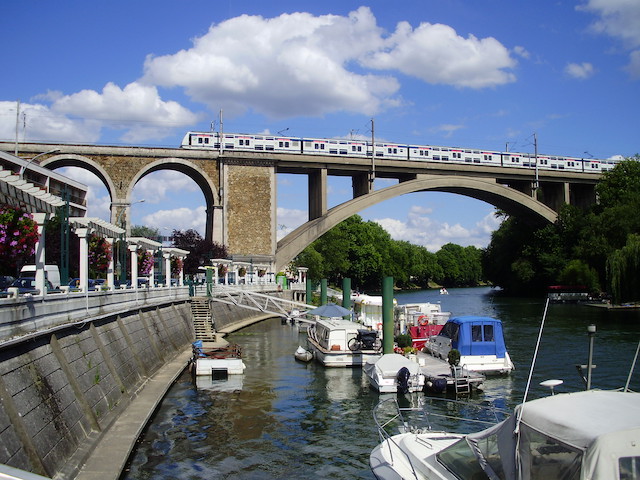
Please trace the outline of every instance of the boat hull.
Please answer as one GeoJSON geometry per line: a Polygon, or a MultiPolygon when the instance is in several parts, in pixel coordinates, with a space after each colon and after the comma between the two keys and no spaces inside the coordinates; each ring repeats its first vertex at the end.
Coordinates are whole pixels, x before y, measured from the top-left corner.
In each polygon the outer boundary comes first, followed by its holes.
{"type": "Polygon", "coordinates": [[[369,351],[363,350],[354,352],[349,350],[328,350],[316,343],[313,339],[308,338],[308,348],[312,353],[314,358],[325,367],[361,367],[368,362],[377,360],[382,355],[374,350],[369,351]]]}

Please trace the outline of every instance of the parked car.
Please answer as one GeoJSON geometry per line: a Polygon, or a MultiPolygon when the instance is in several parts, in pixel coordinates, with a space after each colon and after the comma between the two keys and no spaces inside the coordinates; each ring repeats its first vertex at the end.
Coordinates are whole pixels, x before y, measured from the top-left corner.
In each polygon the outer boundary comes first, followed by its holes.
{"type": "Polygon", "coordinates": [[[8,287],[16,280],[15,277],[11,276],[6,276],[2,275],[4,276],[0,276],[0,290],[4,290],[8,287]]]}
{"type": "MultiPolygon", "coordinates": [[[[75,278],[71,279],[68,285],[72,288],[79,288],[80,283],[80,279],[78,278],[75,278]]],[[[89,289],[93,289],[96,284],[94,279],[88,279],[88,285],[89,289]]]]}
{"type": "MultiPolygon", "coordinates": [[[[18,288],[19,294],[32,293],[37,292],[36,287],[36,282],[35,277],[22,277],[15,280],[10,286],[18,288]]],[[[53,290],[54,288],[49,280],[45,280],[47,290],[53,290]]]]}

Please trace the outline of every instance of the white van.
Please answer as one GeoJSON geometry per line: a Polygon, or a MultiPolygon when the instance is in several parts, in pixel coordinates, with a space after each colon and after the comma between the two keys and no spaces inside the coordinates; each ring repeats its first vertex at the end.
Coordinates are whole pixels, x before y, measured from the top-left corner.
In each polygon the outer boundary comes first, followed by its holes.
{"type": "MultiPolygon", "coordinates": [[[[61,285],[59,269],[57,265],[45,265],[45,278],[50,281],[54,289],[59,289],[61,285]]],[[[22,267],[20,274],[21,277],[35,277],[36,271],[36,265],[26,265],[22,267]]]]}

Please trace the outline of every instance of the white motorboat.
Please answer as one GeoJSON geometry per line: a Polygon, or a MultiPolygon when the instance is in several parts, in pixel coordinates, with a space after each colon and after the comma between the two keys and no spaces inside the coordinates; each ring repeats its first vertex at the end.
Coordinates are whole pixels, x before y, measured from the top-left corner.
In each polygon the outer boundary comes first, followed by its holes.
{"type": "Polygon", "coordinates": [[[477,372],[487,375],[509,373],[515,368],[506,348],[501,321],[490,317],[470,316],[453,317],[445,324],[437,335],[430,337],[424,346],[425,350],[437,357],[446,361],[450,351],[454,349],[460,353],[459,366],[465,368],[471,372],[477,372]]]}
{"type": "Polygon", "coordinates": [[[307,334],[308,350],[312,352],[315,359],[326,367],[362,367],[367,361],[379,359],[382,343],[377,331],[365,329],[361,324],[339,318],[321,319],[309,327],[307,334]]]}
{"type": "Polygon", "coordinates": [[[312,360],[313,358],[313,353],[305,349],[301,346],[299,346],[294,353],[294,357],[298,360],[302,362],[308,362],[312,360]]]}
{"type": "Polygon", "coordinates": [[[640,394],[627,392],[589,390],[583,392],[559,394],[526,402],[516,407],[513,415],[500,423],[477,433],[463,435],[417,429],[402,422],[402,434],[390,435],[386,432],[384,423],[374,414],[383,441],[370,454],[370,466],[378,480],[405,479],[421,480],[476,479],[511,479],[520,480],[543,479],[638,479],[640,469],[640,394]]]}
{"type": "Polygon", "coordinates": [[[208,348],[202,341],[197,341],[193,343],[193,356],[191,362],[192,373],[196,376],[209,376],[214,380],[221,380],[225,379],[230,375],[239,375],[243,374],[246,367],[242,359],[241,350],[238,345],[217,346],[208,348]]]}
{"type": "Polygon", "coordinates": [[[381,393],[401,393],[418,392],[423,390],[425,386],[425,377],[420,368],[419,364],[400,354],[393,353],[383,355],[377,360],[368,362],[364,365],[363,369],[369,380],[371,386],[381,393]]]}

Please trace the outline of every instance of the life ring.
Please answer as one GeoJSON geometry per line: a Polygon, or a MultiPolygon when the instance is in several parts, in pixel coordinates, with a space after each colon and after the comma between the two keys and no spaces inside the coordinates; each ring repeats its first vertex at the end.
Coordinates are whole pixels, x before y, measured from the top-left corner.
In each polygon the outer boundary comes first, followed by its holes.
{"type": "Polygon", "coordinates": [[[377,330],[380,331],[382,330],[383,324],[381,323],[377,323],[377,330]]]}
{"type": "Polygon", "coordinates": [[[429,321],[426,315],[420,315],[422,316],[418,317],[418,321],[419,325],[423,326],[428,325],[429,321]]]}

